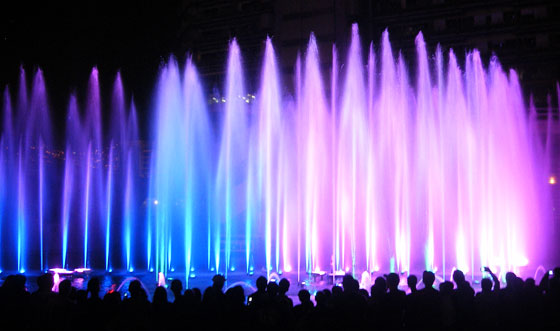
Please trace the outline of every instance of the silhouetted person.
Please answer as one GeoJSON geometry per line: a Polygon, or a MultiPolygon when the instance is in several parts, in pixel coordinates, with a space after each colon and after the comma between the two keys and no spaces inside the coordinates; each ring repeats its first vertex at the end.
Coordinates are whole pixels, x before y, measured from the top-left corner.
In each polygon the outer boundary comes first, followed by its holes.
{"type": "Polygon", "coordinates": [[[387,327],[388,321],[388,317],[386,312],[387,308],[386,301],[387,303],[387,280],[383,277],[377,277],[371,287],[370,292],[370,296],[368,304],[368,314],[367,319],[368,324],[373,324],[377,327],[383,329],[387,327]]]}
{"type": "Polygon", "coordinates": [[[129,283],[128,292],[130,293],[130,297],[123,300],[122,305],[121,304],[126,324],[130,326],[131,329],[146,329],[149,323],[149,319],[151,310],[151,306],[148,300],[146,292],[143,288],[139,280],[134,279],[129,283]]]}
{"type": "Polygon", "coordinates": [[[216,274],[218,275],[213,276],[212,281],[213,281],[212,288],[218,292],[221,293],[223,293],[223,288],[226,280],[224,276],[220,274],[216,274]]]}
{"type": "Polygon", "coordinates": [[[268,296],[266,292],[267,284],[267,280],[264,276],[257,277],[256,283],[257,291],[248,296],[248,306],[249,306],[255,309],[260,309],[265,307],[268,302],[268,296]]]}
{"type": "Polygon", "coordinates": [[[398,289],[400,278],[398,274],[394,273],[389,273],[386,278],[389,291],[386,296],[386,310],[388,325],[387,324],[388,329],[393,330],[398,330],[402,329],[403,325],[403,319],[405,304],[406,293],[403,291],[398,289]]]}
{"type": "MultiPolygon", "coordinates": [[[[290,286],[288,280],[267,283],[264,277],[257,279],[258,290],[251,296],[262,299],[262,307],[246,306],[243,288],[237,285],[222,293],[224,283],[217,278],[213,285],[206,289],[202,301],[199,289],[188,289],[182,296],[186,303],[183,310],[177,311],[169,301],[165,287],[157,287],[150,302],[139,280],[130,281],[128,291],[131,295],[121,302],[121,295],[115,291],[116,285],[100,300],[100,279],[90,278],[86,290],[74,288],[69,278],[59,284],[59,293],[52,292],[54,280],[52,275],[42,275],[37,278],[38,290],[30,296],[25,287],[26,278],[21,275],[9,275],[0,287],[0,312],[3,329],[15,323],[21,329],[143,330],[152,329],[160,330],[189,328],[283,330],[317,329],[356,330],[374,329],[379,330],[396,330],[404,328],[408,330],[555,330],[559,329],[556,291],[560,278],[560,270],[554,270],[558,275],[545,273],[538,286],[532,278],[522,279],[510,272],[506,274],[506,286],[502,290],[498,278],[487,268],[490,278],[481,279],[481,292],[476,295],[473,312],[468,315],[468,304],[472,296],[472,288],[461,271],[454,272],[455,290],[452,282],[444,281],[439,284],[439,292],[434,289],[435,275],[428,271],[423,273],[423,288],[415,291],[416,279],[410,275],[407,280],[412,292],[403,299],[404,292],[399,289],[400,277],[394,273],[376,279],[369,297],[350,274],[343,278],[344,289],[334,285],[331,292],[326,289],[315,293],[315,308],[308,290],[299,291],[300,304],[294,307],[287,295],[290,286]],[[225,297],[220,301],[220,294],[225,297]]],[[[170,285],[179,297],[182,284],[178,280],[170,285]]]]}
{"type": "Polygon", "coordinates": [[[521,307],[523,322],[521,326],[522,329],[540,329],[544,327],[543,319],[545,318],[544,299],[542,292],[539,287],[537,287],[533,278],[527,278],[524,282],[523,287],[521,290],[521,296],[522,302],[521,307]]]}
{"type": "Polygon", "coordinates": [[[30,297],[31,313],[32,317],[30,320],[32,328],[47,327],[54,327],[51,320],[52,313],[57,295],[52,290],[54,283],[54,279],[52,273],[47,273],[38,277],[37,280],[38,290],[32,293],[30,297]]]}
{"type": "Polygon", "coordinates": [[[456,327],[456,316],[455,305],[453,295],[454,295],[453,290],[454,286],[452,282],[448,281],[444,281],[439,285],[441,304],[441,311],[442,319],[441,321],[443,330],[454,330],[456,327]]]}
{"type": "Polygon", "coordinates": [[[88,282],[87,289],[87,293],[89,293],[89,299],[92,301],[100,302],[101,300],[99,296],[100,288],[100,283],[99,278],[93,277],[88,282]]]}
{"type": "Polygon", "coordinates": [[[22,328],[28,327],[28,319],[24,319],[24,317],[28,312],[30,295],[25,286],[26,280],[25,276],[17,274],[19,275],[9,275],[4,281],[0,289],[0,328],[14,327],[11,325],[16,325],[22,328]]]}
{"type": "Polygon", "coordinates": [[[301,319],[307,315],[312,311],[314,306],[312,300],[311,302],[311,297],[309,291],[305,290],[300,290],[298,293],[298,297],[300,302],[298,305],[294,306],[294,312],[297,320],[301,319]]]}
{"type": "Polygon", "coordinates": [[[58,328],[65,329],[70,329],[73,321],[71,317],[75,314],[75,299],[72,294],[74,290],[70,279],[63,279],[59,284],[59,291],[57,296],[55,302],[53,313],[53,322],[58,328]]]}
{"type": "Polygon", "coordinates": [[[484,271],[488,273],[491,276],[493,284],[493,291],[497,292],[498,291],[500,290],[501,286],[500,282],[497,276],[493,273],[489,267],[484,267],[484,271]]]}
{"type": "Polygon", "coordinates": [[[425,287],[418,291],[419,295],[419,313],[420,317],[419,321],[419,329],[426,330],[430,330],[434,328],[438,329],[441,328],[441,302],[439,293],[433,286],[435,279],[434,273],[430,271],[423,271],[422,281],[425,287]]]}
{"type": "Polygon", "coordinates": [[[97,330],[101,329],[105,327],[105,316],[103,300],[99,297],[100,289],[100,280],[96,277],[92,277],[88,282],[87,287],[87,291],[85,291],[86,302],[85,303],[86,311],[84,312],[85,318],[89,321],[88,326],[90,330],[97,330]]]}
{"type": "Polygon", "coordinates": [[[456,314],[457,327],[461,330],[470,329],[473,327],[475,319],[474,312],[474,291],[470,285],[465,279],[463,272],[459,270],[455,270],[453,273],[453,279],[456,285],[456,289],[454,291],[454,302],[456,314]]]}
{"type": "Polygon", "coordinates": [[[475,306],[476,326],[481,329],[487,330],[499,328],[498,319],[499,321],[498,300],[500,285],[499,280],[488,267],[485,267],[485,271],[490,274],[491,278],[483,278],[481,281],[481,292],[477,293],[474,300],[475,306]]]}
{"type": "Polygon", "coordinates": [[[360,293],[359,282],[350,274],[346,274],[343,278],[342,282],[343,286],[343,303],[340,308],[339,306],[341,317],[347,321],[347,328],[359,328],[365,325],[365,315],[367,307],[367,299],[360,293]]]}
{"type": "Polygon", "coordinates": [[[167,296],[167,292],[164,286],[158,286],[155,290],[153,296],[152,302],[153,326],[160,330],[166,330],[171,328],[172,321],[171,306],[169,302],[167,296]]]}
{"type": "Polygon", "coordinates": [[[183,296],[182,292],[183,290],[183,286],[181,280],[177,279],[173,279],[170,286],[170,289],[174,296],[174,303],[178,304],[182,302],[183,296]]]}
{"type": "Polygon", "coordinates": [[[407,278],[407,284],[412,294],[413,293],[417,291],[417,281],[418,281],[416,276],[414,275],[409,275],[407,278]]]}
{"type": "Polygon", "coordinates": [[[159,286],[155,289],[154,293],[152,303],[154,310],[163,310],[170,307],[168,307],[169,301],[168,303],[167,292],[164,286],[159,286]]]}
{"type": "Polygon", "coordinates": [[[405,307],[404,322],[406,329],[411,330],[417,330],[420,326],[420,319],[421,317],[419,303],[420,305],[420,294],[417,289],[417,284],[418,280],[415,275],[409,275],[407,279],[407,284],[411,292],[412,293],[408,294],[405,300],[405,307]]]}
{"type": "Polygon", "coordinates": [[[121,304],[122,302],[120,293],[115,291],[111,289],[104,295],[103,300],[103,306],[105,325],[107,326],[106,329],[116,329],[120,328],[122,317],[121,304]]]}
{"type": "Polygon", "coordinates": [[[377,277],[374,282],[374,285],[372,285],[371,290],[371,300],[374,301],[380,301],[380,302],[385,300],[387,292],[387,283],[385,278],[381,277],[377,277]]]}
{"type": "Polygon", "coordinates": [[[267,284],[267,288],[266,291],[269,297],[270,302],[271,301],[275,301],[275,297],[277,296],[279,291],[279,287],[277,283],[272,281],[267,284]]]}
{"type": "Polygon", "coordinates": [[[288,292],[290,287],[290,283],[286,278],[282,278],[279,283],[278,292],[278,302],[285,308],[289,308],[290,310],[293,306],[293,300],[287,296],[287,292],[288,292]]]}
{"type": "Polygon", "coordinates": [[[245,296],[244,289],[238,285],[228,289],[225,294],[226,300],[226,313],[227,327],[236,330],[245,328],[250,322],[248,313],[245,304],[245,296]]]}

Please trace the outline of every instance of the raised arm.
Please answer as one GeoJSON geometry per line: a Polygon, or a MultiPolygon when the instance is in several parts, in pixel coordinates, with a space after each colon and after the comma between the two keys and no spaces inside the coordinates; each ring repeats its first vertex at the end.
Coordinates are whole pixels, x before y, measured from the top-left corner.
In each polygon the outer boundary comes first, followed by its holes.
{"type": "Polygon", "coordinates": [[[494,284],[493,289],[493,291],[497,291],[500,290],[500,282],[497,276],[493,273],[489,267],[484,267],[484,271],[490,274],[490,275],[492,279],[494,284]]]}

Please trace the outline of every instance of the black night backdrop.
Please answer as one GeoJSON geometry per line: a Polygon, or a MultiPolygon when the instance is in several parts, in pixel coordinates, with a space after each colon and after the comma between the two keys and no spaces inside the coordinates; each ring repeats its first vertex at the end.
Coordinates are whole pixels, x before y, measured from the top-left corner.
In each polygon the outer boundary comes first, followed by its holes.
{"type": "Polygon", "coordinates": [[[315,327],[349,329],[376,326],[383,330],[515,328],[555,329],[560,325],[559,211],[560,2],[549,0],[385,0],[174,0],[148,1],[3,2],[0,7],[0,321],[14,323],[24,329],[53,328],[74,329],[88,321],[86,329],[165,329],[188,323],[201,326],[286,329],[315,327]]]}

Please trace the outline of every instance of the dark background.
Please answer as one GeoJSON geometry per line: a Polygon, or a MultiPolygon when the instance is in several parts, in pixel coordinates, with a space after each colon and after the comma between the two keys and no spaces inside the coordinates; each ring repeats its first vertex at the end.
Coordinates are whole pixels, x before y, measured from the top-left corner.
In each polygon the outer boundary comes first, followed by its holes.
{"type": "MultiPolygon", "coordinates": [[[[20,66],[25,69],[30,83],[32,74],[39,66],[43,71],[45,76],[53,120],[56,130],[64,130],[64,117],[69,94],[75,92],[83,101],[89,74],[93,66],[97,66],[100,73],[100,82],[103,96],[109,95],[117,70],[121,71],[128,98],[133,94],[139,110],[144,113],[148,108],[159,65],[172,51],[175,25],[178,21],[174,17],[175,1],[168,2],[164,5],[145,2],[101,2],[89,1],[68,3],[62,2],[32,2],[19,1],[15,5],[4,1],[0,13],[0,84],[3,88],[8,84],[13,96],[18,83],[20,66]]],[[[103,100],[110,100],[104,96],[103,100]]]]}
{"type": "Polygon", "coordinates": [[[277,51],[284,80],[289,89],[297,52],[304,52],[311,30],[316,34],[326,78],[331,64],[331,47],[334,42],[343,55],[348,42],[351,23],[358,22],[365,50],[370,40],[377,44],[384,29],[388,28],[394,50],[402,50],[414,73],[414,37],[422,30],[431,53],[440,42],[445,52],[452,46],[460,60],[468,49],[479,48],[486,64],[492,54],[498,55],[504,66],[518,70],[527,101],[531,93],[540,111],[546,108],[547,95],[555,92],[555,83],[560,76],[560,2],[548,0],[542,1],[503,0],[485,1],[471,0],[395,0],[375,1],[353,0],[286,0],[282,1],[252,0],[174,0],[170,1],[89,1],[59,2],[3,1],[0,10],[0,87],[9,86],[14,97],[21,65],[26,69],[28,81],[38,66],[44,70],[55,131],[63,130],[67,102],[70,92],[78,93],[79,100],[84,100],[85,87],[92,66],[99,68],[103,101],[107,102],[117,70],[121,71],[127,99],[134,98],[139,113],[142,137],[146,138],[152,96],[159,66],[173,54],[182,61],[191,53],[202,75],[208,95],[218,93],[223,81],[228,42],[234,36],[238,38],[243,54],[249,89],[256,84],[265,37],[271,36],[277,51]]]}

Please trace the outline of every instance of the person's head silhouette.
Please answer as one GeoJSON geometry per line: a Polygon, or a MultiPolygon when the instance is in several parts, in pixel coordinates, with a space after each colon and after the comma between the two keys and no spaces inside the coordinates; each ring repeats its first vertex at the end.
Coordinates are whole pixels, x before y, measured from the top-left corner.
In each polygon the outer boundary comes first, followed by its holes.
{"type": "Polygon", "coordinates": [[[267,293],[272,297],[276,296],[277,295],[279,291],[279,287],[277,283],[272,281],[268,283],[267,288],[267,293]]]}
{"type": "Polygon", "coordinates": [[[38,277],[37,280],[38,290],[41,292],[51,292],[54,285],[54,278],[52,274],[51,273],[47,273],[38,277]]]}
{"type": "Polygon", "coordinates": [[[453,279],[454,281],[458,287],[462,285],[465,281],[465,277],[463,272],[462,271],[458,269],[453,272],[453,279]]]}
{"type": "Polygon", "coordinates": [[[170,288],[173,294],[177,297],[181,295],[183,287],[181,280],[177,279],[174,279],[171,283],[170,288]]]}
{"type": "Polygon", "coordinates": [[[70,294],[72,290],[72,284],[70,280],[71,279],[65,279],[59,283],[59,295],[63,297],[68,297],[70,294]]]}
{"type": "Polygon", "coordinates": [[[432,288],[435,281],[435,276],[433,272],[429,271],[424,271],[423,274],[422,281],[423,283],[425,288],[432,288]]]}
{"type": "Polygon", "coordinates": [[[514,287],[516,282],[517,276],[512,272],[507,272],[505,276],[506,282],[506,286],[509,287],[514,287]]]}
{"type": "Polygon", "coordinates": [[[224,276],[220,274],[216,274],[212,279],[213,283],[212,287],[216,290],[222,292],[224,285],[226,280],[224,276]]]}
{"type": "Polygon", "coordinates": [[[483,293],[490,292],[492,289],[493,284],[491,280],[488,278],[483,278],[481,282],[481,288],[483,293]]]}
{"type": "Polygon", "coordinates": [[[92,297],[98,297],[98,295],[100,291],[100,282],[99,278],[95,277],[93,277],[88,281],[87,288],[87,292],[91,293],[92,297]]]}
{"type": "Polygon", "coordinates": [[[267,283],[267,279],[263,276],[261,276],[257,278],[256,283],[257,290],[262,292],[266,291],[267,283]]]}
{"type": "Polygon", "coordinates": [[[157,305],[159,305],[164,304],[168,302],[167,297],[167,292],[164,286],[159,286],[154,290],[153,300],[152,302],[157,305]]]}
{"type": "Polygon", "coordinates": [[[453,283],[449,281],[445,281],[441,283],[440,284],[439,289],[442,295],[451,295],[453,292],[453,283]]]}
{"type": "Polygon", "coordinates": [[[416,291],[417,283],[418,281],[416,276],[414,275],[409,275],[407,279],[407,282],[408,286],[412,292],[414,292],[416,291]]]}
{"type": "Polygon", "coordinates": [[[387,275],[387,285],[389,289],[391,292],[397,290],[400,280],[399,275],[395,273],[391,273],[387,275]]]}
{"type": "Polygon", "coordinates": [[[312,304],[310,299],[310,295],[309,291],[303,289],[298,292],[298,297],[302,305],[311,303],[312,304]]]}
{"type": "Polygon", "coordinates": [[[285,295],[288,291],[290,287],[290,283],[286,278],[282,278],[279,283],[279,286],[278,290],[280,295],[285,295]]]}
{"type": "Polygon", "coordinates": [[[130,292],[131,298],[139,298],[142,294],[142,286],[139,280],[135,279],[136,280],[132,280],[129,284],[128,290],[129,294],[130,292]]]}

